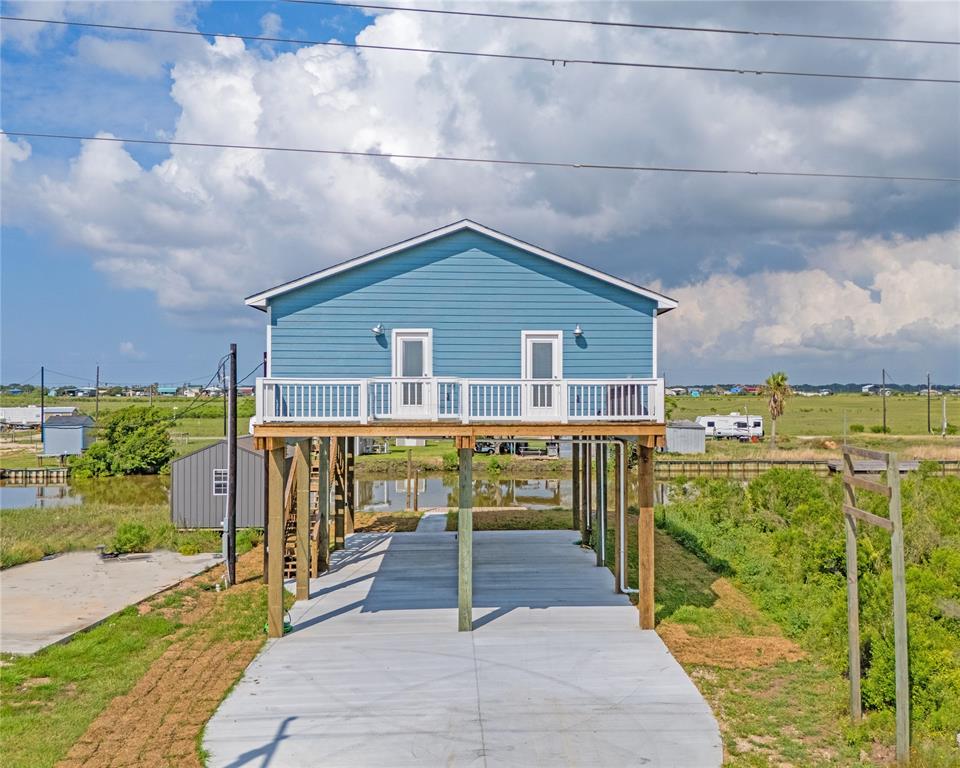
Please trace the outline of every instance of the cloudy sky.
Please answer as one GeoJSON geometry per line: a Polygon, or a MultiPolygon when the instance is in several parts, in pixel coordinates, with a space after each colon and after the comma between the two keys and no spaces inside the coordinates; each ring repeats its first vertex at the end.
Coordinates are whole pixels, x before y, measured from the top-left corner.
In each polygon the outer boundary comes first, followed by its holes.
{"type": "MultiPolygon", "coordinates": [[[[23,381],[43,364],[63,374],[91,378],[98,361],[107,380],[179,382],[208,376],[229,341],[238,341],[245,371],[263,352],[262,314],[242,306],[243,295],[464,217],[677,297],[681,303],[660,324],[661,366],[670,382],[753,382],[780,368],[796,382],[873,381],[884,366],[899,383],[960,380],[960,184],[714,176],[507,167],[2,137],[2,381],[23,381]]],[[[960,86],[835,80],[532,63],[88,29],[7,21],[2,26],[2,123],[5,130],[517,159],[960,177],[960,86]]],[[[957,78],[960,54],[955,46],[805,40],[382,12],[287,3],[1,2],[4,15],[306,39],[660,63],[957,78]]],[[[960,40],[957,3],[481,3],[454,7],[634,22],[960,40]]]]}

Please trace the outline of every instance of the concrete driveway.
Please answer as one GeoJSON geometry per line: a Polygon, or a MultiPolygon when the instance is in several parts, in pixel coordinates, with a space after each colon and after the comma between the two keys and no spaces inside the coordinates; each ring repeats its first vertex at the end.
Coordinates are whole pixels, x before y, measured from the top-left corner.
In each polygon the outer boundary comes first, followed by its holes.
{"type": "Polygon", "coordinates": [[[454,533],[357,534],[337,556],[331,572],[311,582],[311,599],[297,604],[291,612],[294,632],[267,645],[209,723],[204,738],[210,766],[237,768],[244,766],[672,766],[692,768],[719,766],[723,755],[717,724],[706,702],[654,632],[638,630],[638,615],[625,596],[614,594],[611,572],[595,566],[595,556],[573,544],[580,537],[573,531],[475,532],[474,632],[457,633],[457,547],[454,533]]]}

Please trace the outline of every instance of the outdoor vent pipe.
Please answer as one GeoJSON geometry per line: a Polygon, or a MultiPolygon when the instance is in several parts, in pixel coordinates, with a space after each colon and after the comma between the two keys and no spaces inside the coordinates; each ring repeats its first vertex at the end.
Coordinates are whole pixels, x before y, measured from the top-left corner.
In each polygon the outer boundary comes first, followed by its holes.
{"type": "MultiPolygon", "coordinates": [[[[619,470],[619,486],[617,490],[619,497],[619,512],[617,538],[621,565],[618,587],[623,594],[638,594],[640,589],[633,589],[628,587],[625,582],[626,565],[627,561],[626,552],[625,520],[626,512],[626,456],[627,440],[620,438],[588,439],[578,438],[566,438],[549,441],[559,443],[585,445],[606,445],[611,444],[617,447],[617,459],[619,470]]],[[[600,550],[602,562],[606,563],[605,550],[605,515],[598,515],[600,534],[600,550]]],[[[589,460],[587,466],[589,471],[589,460]]]]}

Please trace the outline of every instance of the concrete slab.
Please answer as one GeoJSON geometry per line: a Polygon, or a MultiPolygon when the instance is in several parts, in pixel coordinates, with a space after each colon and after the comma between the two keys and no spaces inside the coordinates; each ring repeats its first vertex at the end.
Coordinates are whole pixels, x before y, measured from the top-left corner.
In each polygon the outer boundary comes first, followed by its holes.
{"type": "Polygon", "coordinates": [[[457,633],[455,533],[359,534],[348,539],[348,548],[335,554],[331,572],[311,582],[311,598],[290,610],[294,631],[280,640],[270,640],[207,726],[204,741],[211,766],[587,766],[642,765],[696,768],[721,765],[722,751],[718,726],[705,701],[655,633],[638,630],[638,615],[625,596],[614,594],[611,572],[595,566],[595,555],[574,545],[580,536],[574,531],[475,532],[475,631],[457,633]]]}
{"type": "Polygon", "coordinates": [[[140,601],[222,561],[220,557],[208,554],[185,556],[167,550],[103,560],[94,552],[74,552],[4,570],[0,575],[0,651],[20,654],[30,654],[54,643],[63,641],[127,606],[140,601]]]}
{"type": "Polygon", "coordinates": [[[419,521],[416,530],[417,533],[431,533],[442,532],[446,530],[447,518],[447,508],[440,508],[438,509],[429,509],[424,512],[419,521]]]}

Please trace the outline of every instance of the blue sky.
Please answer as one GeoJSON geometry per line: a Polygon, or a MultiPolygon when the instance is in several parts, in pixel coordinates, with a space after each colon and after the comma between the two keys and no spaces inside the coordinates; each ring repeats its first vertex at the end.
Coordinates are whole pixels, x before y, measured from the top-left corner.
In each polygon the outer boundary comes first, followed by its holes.
{"type": "MultiPolygon", "coordinates": [[[[243,295],[466,216],[593,266],[676,295],[682,307],[661,322],[662,368],[673,383],[716,380],[752,382],[781,367],[797,382],[869,381],[885,366],[897,381],[918,382],[928,369],[939,382],[960,382],[960,185],[708,178],[555,171],[519,171],[434,164],[240,155],[231,152],[3,139],[1,380],[24,381],[42,366],[91,380],[98,362],[107,381],[176,383],[208,376],[231,340],[240,344],[242,372],[253,368],[263,351],[263,315],[243,306],[243,295]]],[[[9,130],[70,133],[547,159],[960,176],[957,86],[879,84],[538,66],[32,25],[6,22],[0,46],[2,125],[9,130]]],[[[4,14],[144,26],[407,45],[635,60],[950,77],[960,69],[960,52],[937,47],[727,38],[422,16],[286,3],[1,3],[4,14]]],[[[727,3],[565,4],[569,17],[960,38],[956,7],[945,3],[727,3]]],[[[558,7],[524,3],[523,11],[548,14],[558,7]]],[[[488,11],[504,4],[474,3],[488,11]]]]}

